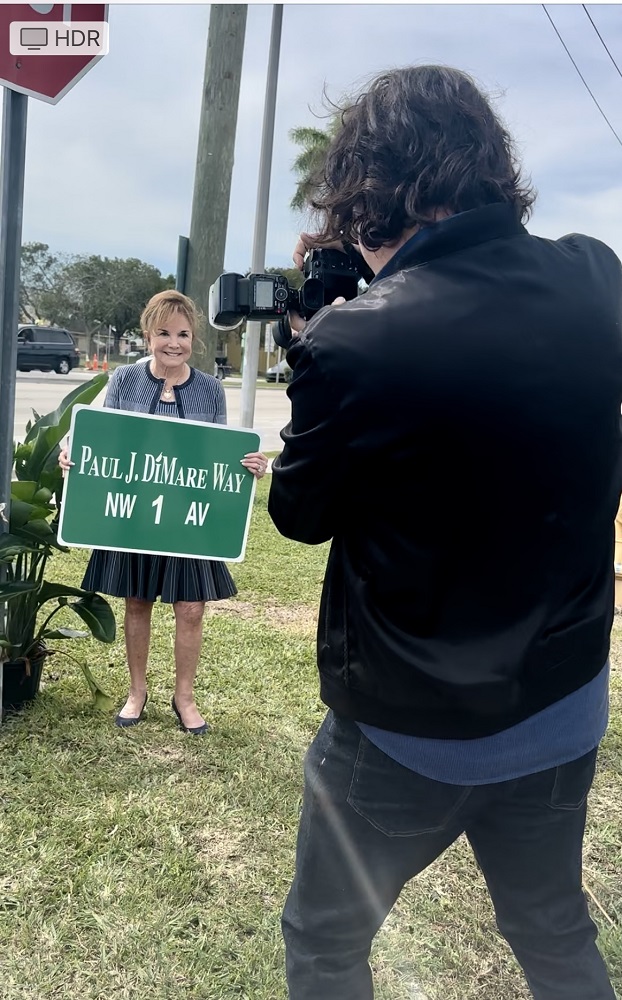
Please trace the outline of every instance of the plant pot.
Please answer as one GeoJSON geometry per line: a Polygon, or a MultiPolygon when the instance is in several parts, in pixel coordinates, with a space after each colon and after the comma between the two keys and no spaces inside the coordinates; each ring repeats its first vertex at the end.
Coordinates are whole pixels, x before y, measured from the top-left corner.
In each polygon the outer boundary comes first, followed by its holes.
{"type": "Polygon", "coordinates": [[[23,658],[12,661],[4,661],[3,666],[2,707],[11,710],[18,710],[35,698],[39,690],[44,662],[49,653],[45,646],[39,645],[28,659],[23,658]]]}

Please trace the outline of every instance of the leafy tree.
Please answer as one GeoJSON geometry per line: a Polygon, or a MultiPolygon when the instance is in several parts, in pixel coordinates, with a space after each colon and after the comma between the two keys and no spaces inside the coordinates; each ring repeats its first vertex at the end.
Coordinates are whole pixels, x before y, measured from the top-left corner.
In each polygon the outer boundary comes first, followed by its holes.
{"type": "Polygon", "coordinates": [[[66,256],[52,253],[48,245],[41,242],[28,242],[21,249],[20,297],[20,320],[27,323],[32,323],[45,318],[42,306],[42,298],[58,287],[59,275],[67,261],[66,256]]]}
{"type": "Polygon", "coordinates": [[[174,286],[174,278],[170,276],[164,279],[156,267],[134,258],[124,259],[116,258],[112,259],[92,255],[78,257],[64,270],[63,279],[76,313],[86,330],[99,326],[115,328],[115,348],[118,352],[119,341],[124,333],[138,328],[140,315],[147,301],[155,294],[165,288],[174,286]]]}
{"type": "Polygon", "coordinates": [[[335,113],[324,130],[311,127],[298,127],[290,130],[289,136],[301,149],[292,166],[293,171],[299,177],[294,196],[290,204],[293,209],[302,210],[306,208],[317,184],[317,179],[321,174],[325,161],[327,152],[332,140],[341,127],[341,115],[335,113]]]}
{"type": "Polygon", "coordinates": [[[290,286],[297,289],[301,287],[304,277],[303,273],[298,268],[289,266],[291,267],[268,267],[265,269],[267,274],[279,274],[285,276],[290,286]]]}
{"type": "Polygon", "coordinates": [[[32,243],[24,245],[22,252],[21,296],[20,303],[22,319],[29,323],[41,319],[77,331],[93,332],[111,326],[114,330],[115,351],[119,351],[119,341],[124,333],[139,328],[140,315],[146,303],[155,293],[175,285],[174,275],[163,276],[156,267],[135,258],[124,259],[87,255],[64,256],[51,253],[48,246],[42,243],[32,243]]]}

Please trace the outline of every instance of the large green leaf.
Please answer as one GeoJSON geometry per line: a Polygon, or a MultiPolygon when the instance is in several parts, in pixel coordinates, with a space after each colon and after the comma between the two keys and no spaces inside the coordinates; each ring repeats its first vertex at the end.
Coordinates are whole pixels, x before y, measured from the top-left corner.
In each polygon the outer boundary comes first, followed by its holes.
{"type": "Polygon", "coordinates": [[[46,487],[42,487],[38,489],[33,498],[33,502],[39,504],[49,504],[52,499],[53,495],[53,491],[46,487]]]}
{"type": "Polygon", "coordinates": [[[102,642],[111,643],[115,641],[116,635],[116,622],[112,609],[106,600],[98,594],[91,594],[77,601],[70,601],[67,606],[73,610],[83,620],[90,630],[93,637],[102,642]]]}
{"type": "Polygon", "coordinates": [[[35,422],[41,419],[41,415],[32,407],[33,420],[29,420],[26,426],[26,429],[28,432],[35,422]]]}
{"type": "Polygon", "coordinates": [[[37,544],[33,541],[27,541],[7,532],[0,535],[0,562],[6,562],[18,555],[28,552],[34,552],[38,550],[37,544]]]}
{"type": "Polygon", "coordinates": [[[36,519],[18,527],[11,523],[12,534],[17,537],[22,538],[32,543],[37,542],[41,545],[49,544],[53,546],[56,542],[56,533],[50,524],[45,519],[36,519]]]}
{"type": "Polygon", "coordinates": [[[96,710],[106,712],[111,711],[114,707],[114,702],[112,698],[103,691],[95,679],[86,663],[79,663],[90,690],[93,698],[93,705],[96,710]]]}
{"type": "Polygon", "coordinates": [[[18,481],[30,479],[26,472],[27,465],[33,449],[33,444],[23,445],[16,444],[14,447],[14,469],[15,475],[18,481]]]}
{"type": "Polygon", "coordinates": [[[12,500],[10,507],[10,530],[12,531],[18,528],[22,528],[34,521],[45,520],[53,512],[49,509],[41,506],[35,505],[19,500],[12,500]]]}
{"type": "Polygon", "coordinates": [[[32,427],[27,445],[35,441],[32,453],[22,465],[20,477],[40,482],[43,473],[51,471],[56,462],[59,449],[59,444],[69,431],[72,409],[79,404],[88,404],[100,393],[108,380],[108,373],[104,373],[96,376],[83,386],[78,387],[64,399],[56,411],[43,417],[36,425],[38,429],[36,435],[32,436],[35,429],[32,427]],[[48,420],[54,420],[48,425],[44,424],[48,420]]]}
{"type": "Polygon", "coordinates": [[[24,525],[28,522],[32,505],[23,501],[15,500],[17,501],[11,501],[10,508],[10,526],[12,531],[24,525]]]}
{"type": "Polygon", "coordinates": [[[60,599],[77,596],[78,600],[66,602],[66,606],[79,615],[88,627],[94,637],[103,642],[109,643],[114,641],[116,634],[116,624],[114,614],[109,604],[101,595],[67,585],[43,582],[39,599],[41,604],[53,599],[60,599]]]}
{"type": "Polygon", "coordinates": [[[64,553],[69,551],[68,547],[63,546],[58,542],[56,530],[46,521],[40,520],[30,522],[21,528],[13,530],[13,534],[17,537],[24,540],[32,545],[36,545],[38,551],[43,554],[45,550],[48,546],[64,553]]]}
{"type": "Polygon", "coordinates": [[[56,598],[71,597],[77,597],[82,598],[86,596],[91,596],[91,592],[83,590],[84,589],[62,584],[52,583],[45,581],[41,587],[41,602],[44,603],[49,600],[56,598]]]}
{"type": "Polygon", "coordinates": [[[59,450],[59,442],[67,431],[59,434],[59,426],[55,425],[41,430],[35,441],[31,455],[23,465],[22,476],[41,482],[42,475],[48,470],[48,464],[57,464],[59,450]]]}
{"type": "Polygon", "coordinates": [[[40,637],[45,640],[50,639],[60,639],[83,638],[88,637],[90,633],[88,631],[80,630],[76,630],[65,628],[58,628],[43,631],[40,637]]]}
{"type": "Polygon", "coordinates": [[[41,474],[39,482],[41,487],[48,490],[50,493],[55,495],[57,503],[62,495],[62,486],[63,480],[62,471],[58,465],[56,457],[53,465],[48,464],[45,469],[41,474]]]}
{"type": "Polygon", "coordinates": [[[0,603],[20,597],[27,593],[35,591],[39,588],[36,583],[30,583],[22,581],[10,583],[0,583],[0,603]]]}
{"type": "Polygon", "coordinates": [[[13,481],[11,484],[11,497],[12,501],[18,500],[30,503],[33,499],[38,490],[38,483],[29,481],[13,481]]]}
{"type": "MultiPolygon", "coordinates": [[[[69,417],[74,404],[88,404],[99,394],[108,381],[108,373],[100,373],[86,383],[79,385],[68,394],[61,402],[56,410],[42,416],[38,416],[35,422],[29,430],[24,439],[24,443],[30,443],[35,439],[40,431],[46,428],[60,426],[64,421],[67,411],[69,411],[69,417]]],[[[66,420],[66,430],[58,437],[59,442],[69,428],[70,420],[66,420]]]]}

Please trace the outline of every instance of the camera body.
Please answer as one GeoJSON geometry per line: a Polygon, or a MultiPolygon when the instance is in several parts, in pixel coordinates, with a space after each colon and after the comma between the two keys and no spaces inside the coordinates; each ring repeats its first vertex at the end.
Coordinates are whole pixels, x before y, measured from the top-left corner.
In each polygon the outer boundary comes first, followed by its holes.
{"type": "Polygon", "coordinates": [[[342,251],[330,249],[313,249],[306,255],[303,268],[304,280],[300,289],[291,288],[285,276],[277,274],[251,274],[245,277],[233,272],[223,273],[209,289],[209,321],[216,329],[233,330],[246,319],[262,322],[286,321],[288,311],[295,311],[308,320],[325,305],[332,303],[339,295],[349,301],[357,296],[359,280],[363,277],[369,280],[363,260],[352,259],[360,256],[354,251],[342,251]]]}

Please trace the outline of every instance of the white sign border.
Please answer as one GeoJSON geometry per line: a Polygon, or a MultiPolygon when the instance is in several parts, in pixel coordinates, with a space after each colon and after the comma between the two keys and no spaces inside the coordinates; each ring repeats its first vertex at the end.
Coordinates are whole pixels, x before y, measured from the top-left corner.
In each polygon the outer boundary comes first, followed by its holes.
{"type": "MultiPolygon", "coordinates": [[[[65,478],[63,486],[63,497],[61,501],[61,510],[57,534],[59,544],[68,547],[81,549],[122,552],[138,555],[158,555],[170,557],[232,563],[239,563],[244,561],[254,502],[257,482],[256,476],[252,475],[251,493],[247,517],[240,554],[236,557],[208,556],[197,555],[193,553],[185,553],[122,548],[117,546],[89,545],[80,543],[68,542],[62,538],[65,506],[63,500],[68,478],[71,474],[71,468],[65,478]]],[[[112,408],[103,408],[97,412],[104,414],[121,414],[128,417],[178,423],[180,419],[157,414],[138,413],[112,408]]],[[[253,428],[240,428],[204,421],[188,420],[184,419],[183,424],[201,427],[212,427],[232,433],[254,433],[259,439],[259,451],[261,448],[261,437],[253,428]]],[[[72,437],[77,414],[83,410],[94,411],[88,404],[77,404],[72,410],[69,434],[69,442],[72,437]]]]}

